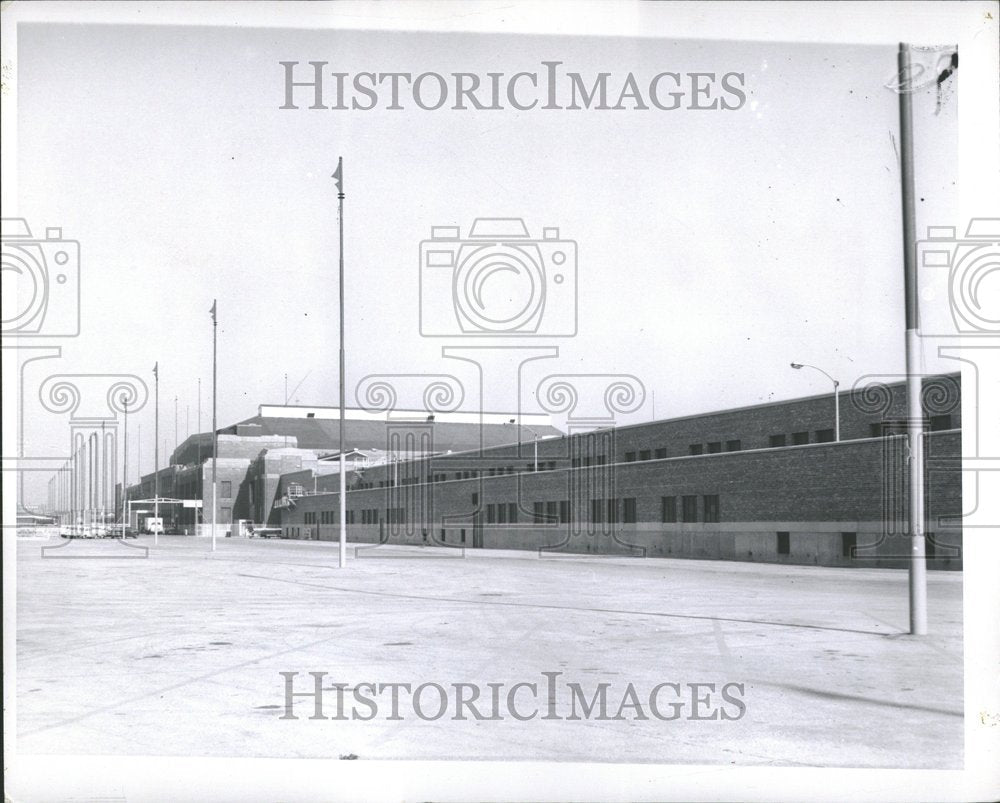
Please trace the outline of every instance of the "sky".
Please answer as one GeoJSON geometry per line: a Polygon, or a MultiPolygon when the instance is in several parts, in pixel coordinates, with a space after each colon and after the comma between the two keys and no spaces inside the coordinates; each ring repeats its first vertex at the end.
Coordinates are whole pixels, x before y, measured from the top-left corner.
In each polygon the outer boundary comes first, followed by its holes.
{"type": "MultiPolygon", "coordinates": [[[[546,374],[630,374],[643,384],[646,400],[624,423],[651,419],[660,418],[826,392],[830,382],[819,373],[789,369],[792,360],[821,366],[848,388],[862,376],[904,374],[903,295],[897,95],[886,86],[895,76],[896,46],[465,34],[32,24],[18,32],[18,210],[37,235],[53,225],[80,242],[81,335],[64,343],[62,359],[26,369],[25,439],[34,453],[58,452],[67,437],[62,425],[34,402],[31,390],[50,372],[136,373],[152,385],[152,364],[159,362],[161,454],[175,446],[174,397],[177,401],[177,439],[197,431],[198,381],[201,377],[202,431],[210,427],[212,299],[219,307],[219,426],[250,417],[261,403],[282,403],[287,375],[292,404],[338,404],[337,192],[330,175],[344,157],[347,396],[367,374],[452,373],[467,386],[465,409],[540,411],[532,391],[546,374]],[[515,378],[519,351],[496,349],[482,356],[487,398],[479,400],[472,364],[442,357],[442,346],[472,342],[420,337],[420,244],[435,226],[460,226],[463,238],[476,217],[520,217],[534,238],[551,226],[577,246],[575,337],[522,339],[506,345],[558,347],[558,356],[528,364],[519,400],[515,378]],[[284,110],[284,76],[279,61],[328,61],[330,72],[543,72],[542,61],[556,60],[588,77],[607,71],[615,87],[631,72],[646,79],[662,71],[743,73],[748,102],[738,110],[404,110],[284,110]]],[[[927,90],[915,96],[917,231],[955,223],[958,95],[927,90]]],[[[130,420],[132,466],[141,448],[143,472],[153,468],[152,402],[130,420]]],[[[928,287],[922,315],[928,331],[950,328],[946,308],[928,287]]],[[[957,370],[927,351],[925,370],[957,370]]],[[[600,396],[590,396],[578,412],[600,414],[600,396]]],[[[401,404],[419,404],[417,390],[403,390],[401,404]]]]}

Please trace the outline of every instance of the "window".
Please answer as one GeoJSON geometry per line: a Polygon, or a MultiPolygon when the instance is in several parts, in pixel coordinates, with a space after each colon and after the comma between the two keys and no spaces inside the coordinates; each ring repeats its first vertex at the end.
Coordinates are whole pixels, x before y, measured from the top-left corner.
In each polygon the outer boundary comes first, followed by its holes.
{"type": "Polygon", "coordinates": [[[659,448],[655,450],[655,459],[665,459],[667,456],[667,452],[666,448],[659,448]]]}
{"type": "Polygon", "coordinates": [[[930,417],[930,431],[937,431],[948,430],[953,428],[951,415],[944,414],[946,415],[935,415],[930,417]]]}
{"type": "Polygon", "coordinates": [[[834,430],[830,428],[817,430],[815,433],[816,441],[818,443],[834,442],[834,430]]]}
{"type": "Polygon", "coordinates": [[[603,522],[603,500],[597,499],[591,499],[591,522],[596,524],[603,522]]]}
{"type": "Polygon", "coordinates": [[[883,426],[882,422],[877,422],[869,425],[869,437],[874,438],[879,438],[883,436],[883,426]]]}
{"type": "Polygon", "coordinates": [[[651,454],[650,450],[641,450],[639,453],[639,461],[647,461],[651,459],[651,454]]]}
{"type": "Polygon", "coordinates": [[[220,511],[221,515],[221,523],[231,523],[232,509],[231,507],[222,507],[220,511]]]}
{"type": "Polygon", "coordinates": [[[446,535],[446,531],[443,527],[440,531],[440,539],[443,544],[447,541],[446,535]]]}
{"type": "Polygon", "coordinates": [[[619,500],[615,498],[606,499],[607,517],[608,523],[618,523],[619,519],[619,500]]]}
{"type": "Polygon", "coordinates": [[[722,451],[722,446],[721,442],[709,442],[707,445],[707,449],[708,453],[718,453],[722,451]]]}
{"type": "Polygon", "coordinates": [[[701,455],[703,452],[703,448],[702,444],[691,444],[689,447],[689,455],[701,455]]]}
{"type": "Polygon", "coordinates": [[[782,555],[790,555],[790,533],[786,531],[779,531],[777,534],[777,554],[782,555]]]}
{"type": "Polygon", "coordinates": [[[490,502],[486,507],[486,520],[488,524],[496,523],[496,506],[490,502]]]}
{"type": "Polygon", "coordinates": [[[625,457],[624,458],[625,462],[634,462],[636,459],[636,451],[630,451],[625,453],[625,457]]]}
{"type": "Polygon", "coordinates": [[[698,521],[697,513],[698,507],[698,498],[694,495],[686,495],[682,497],[682,517],[684,522],[689,523],[698,521]]]}
{"type": "Polygon", "coordinates": [[[570,509],[568,500],[563,500],[559,502],[559,523],[570,523],[570,509]]]}
{"type": "Polygon", "coordinates": [[[534,518],[533,520],[535,524],[541,524],[545,522],[544,515],[544,502],[534,502],[534,518]]]}
{"type": "Polygon", "coordinates": [[[676,497],[670,496],[661,497],[661,518],[664,523],[673,523],[677,521],[677,512],[676,497]]]}
{"type": "Polygon", "coordinates": [[[623,501],[623,523],[628,524],[635,524],[637,519],[636,502],[636,498],[625,498],[623,501]]]}
{"type": "Polygon", "coordinates": [[[571,461],[571,468],[575,469],[580,467],[580,459],[578,458],[572,458],[571,461]]]}
{"type": "Polygon", "coordinates": [[[549,461],[547,465],[548,466],[548,470],[555,470],[557,466],[556,461],[549,461]]]}
{"type": "Polygon", "coordinates": [[[807,430],[803,432],[798,432],[792,433],[792,445],[803,445],[809,443],[809,434],[807,430]]]}
{"type": "Polygon", "coordinates": [[[507,523],[507,507],[505,504],[501,503],[497,505],[497,522],[502,524],[507,523]]]}
{"type": "Polygon", "coordinates": [[[841,532],[842,548],[842,557],[849,558],[854,558],[857,544],[857,532],[841,532]]]}
{"type": "Polygon", "coordinates": [[[706,495],[703,497],[704,513],[704,521],[707,523],[718,523],[720,519],[719,495],[706,495]]]}
{"type": "Polygon", "coordinates": [[[466,530],[461,528],[460,533],[460,542],[465,544],[466,540],[466,530]]]}
{"type": "Polygon", "coordinates": [[[516,503],[510,503],[507,505],[508,511],[508,523],[518,523],[518,507],[516,503]]]}
{"type": "Polygon", "coordinates": [[[550,501],[545,504],[545,509],[546,523],[556,523],[559,521],[558,514],[558,503],[554,501],[550,501]]]}
{"type": "Polygon", "coordinates": [[[740,451],[742,448],[741,444],[741,440],[737,439],[733,439],[731,440],[727,440],[726,445],[726,451],[732,452],[736,451],[740,451]]]}
{"type": "Polygon", "coordinates": [[[925,556],[926,560],[934,560],[936,557],[936,546],[934,537],[934,533],[928,532],[925,535],[925,556]]]}
{"type": "Polygon", "coordinates": [[[232,481],[221,481],[221,498],[232,498],[232,481]]]}
{"type": "Polygon", "coordinates": [[[786,446],[786,438],[785,434],[776,434],[770,436],[769,441],[769,448],[778,448],[786,446]]]}
{"type": "Polygon", "coordinates": [[[472,505],[474,506],[478,506],[479,502],[479,497],[478,493],[473,493],[471,497],[472,505]]]}

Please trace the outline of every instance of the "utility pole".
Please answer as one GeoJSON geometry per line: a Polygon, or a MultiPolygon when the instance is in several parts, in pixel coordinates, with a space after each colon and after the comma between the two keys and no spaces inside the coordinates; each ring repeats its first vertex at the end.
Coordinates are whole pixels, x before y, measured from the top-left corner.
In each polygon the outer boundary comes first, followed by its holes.
{"type": "Polygon", "coordinates": [[[344,200],[342,166],[342,157],[338,157],[338,166],[333,176],[336,182],[338,193],[339,249],[339,330],[340,335],[339,358],[340,402],[339,437],[339,516],[340,520],[339,535],[339,567],[344,568],[346,561],[346,464],[344,451],[345,447],[345,324],[344,320],[345,306],[344,261],[344,220],[343,216],[344,200]]]}
{"type": "MultiPolygon", "coordinates": [[[[154,439],[154,521],[159,521],[158,507],[159,497],[159,478],[158,449],[159,445],[158,428],[158,386],[159,382],[158,367],[158,360],[154,365],[153,371],[155,379],[155,414],[154,439]]],[[[158,545],[158,534],[159,524],[154,524],[154,545],[158,545]]]]}
{"type": "Polygon", "coordinates": [[[127,468],[128,442],[127,433],[128,399],[127,393],[122,396],[124,414],[123,451],[122,497],[122,518],[121,535],[123,542],[126,536],[127,486],[127,468]]]}
{"type": "Polygon", "coordinates": [[[214,298],[211,310],[213,333],[213,362],[212,391],[212,442],[213,446],[212,455],[212,513],[211,517],[212,539],[212,552],[216,551],[216,521],[217,511],[216,496],[217,464],[216,403],[217,381],[217,303],[214,298]]]}
{"type": "Polygon", "coordinates": [[[905,336],[909,486],[908,513],[910,550],[909,573],[910,629],[911,635],[925,635],[927,631],[926,566],[924,523],[923,421],[921,369],[921,349],[918,293],[915,254],[915,229],[912,89],[908,83],[911,77],[910,45],[901,42],[898,51],[901,184],[905,307],[905,336]]]}

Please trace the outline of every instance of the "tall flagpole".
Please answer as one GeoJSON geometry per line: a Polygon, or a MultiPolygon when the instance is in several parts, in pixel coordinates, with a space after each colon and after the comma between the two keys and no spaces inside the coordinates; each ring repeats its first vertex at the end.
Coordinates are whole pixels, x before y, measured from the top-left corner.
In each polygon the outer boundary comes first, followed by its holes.
{"type": "Polygon", "coordinates": [[[212,316],[213,334],[213,365],[212,388],[212,441],[213,445],[212,456],[212,512],[211,517],[212,539],[212,552],[216,551],[216,480],[217,458],[216,391],[217,383],[217,311],[216,300],[213,300],[213,305],[210,311],[212,316]]]}
{"type": "Polygon", "coordinates": [[[910,550],[909,573],[910,634],[923,635],[927,634],[926,563],[924,525],[923,419],[921,369],[921,350],[918,290],[916,273],[912,95],[913,90],[907,83],[911,78],[910,45],[900,42],[898,55],[900,132],[901,138],[901,173],[905,309],[905,336],[909,486],[908,513],[910,550]]]}
{"type": "MultiPolygon", "coordinates": [[[[158,510],[159,494],[159,475],[158,452],[159,439],[158,436],[158,385],[159,381],[158,368],[158,361],[154,364],[155,390],[155,412],[154,435],[154,521],[158,522],[159,518],[158,510]]],[[[158,545],[158,533],[159,525],[154,523],[154,545],[158,545]]]]}
{"type": "Polygon", "coordinates": [[[346,490],[345,433],[345,326],[344,243],[344,221],[343,216],[344,200],[342,166],[342,157],[338,157],[338,168],[332,176],[336,182],[338,193],[339,239],[339,329],[340,336],[339,353],[340,404],[339,437],[339,568],[344,568],[346,563],[346,490]]]}
{"type": "Polygon", "coordinates": [[[124,411],[123,454],[122,497],[122,518],[121,535],[123,542],[126,536],[127,496],[128,441],[127,423],[128,421],[128,397],[126,392],[122,399],[124,411]]]}

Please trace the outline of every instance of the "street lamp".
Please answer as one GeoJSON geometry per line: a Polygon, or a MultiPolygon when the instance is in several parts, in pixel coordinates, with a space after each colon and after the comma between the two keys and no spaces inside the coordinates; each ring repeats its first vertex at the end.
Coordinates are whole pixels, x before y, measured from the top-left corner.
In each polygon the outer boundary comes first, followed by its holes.
{"type": "Polygon", "coordinates": [[[833,383],[834,389],[835,415],[835,441],[840,442],[839,401],[839,381],[837,380],[824,370],[816,366],[792,362],[790,365],[793,369],[811,368],[818,371],[827,377],[833,383]]]}
{"type": "MultiPolygon", "coordinates": [[[[531,428],[522,424],[518,424],[519,429],[522,428],[527,430],[532,433],[534,440],[534,450],[533,471],[538,472],[538,443],[539,435],[531,428]]],[[[516,423],[516,419],[511,418],[508,423],[512,425],[516,423]]],[[[521,440],[520,436],[518,436],[518,443],[520,444],[521,440]]]]}

